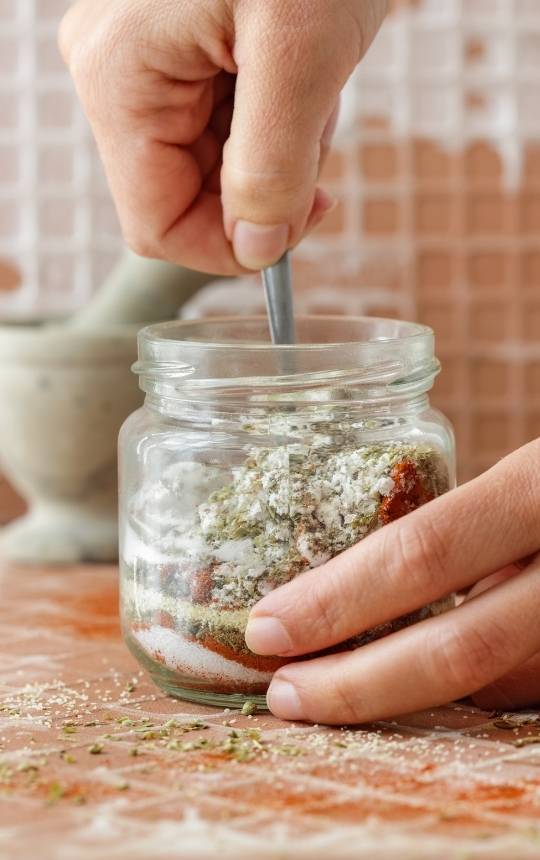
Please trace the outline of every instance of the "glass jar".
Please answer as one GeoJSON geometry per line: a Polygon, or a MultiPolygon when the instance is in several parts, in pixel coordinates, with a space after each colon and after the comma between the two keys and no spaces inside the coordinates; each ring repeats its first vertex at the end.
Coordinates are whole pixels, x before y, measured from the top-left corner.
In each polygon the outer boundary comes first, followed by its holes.
{"type": "MultiPolygon", "coordinates": [[[[307,317],[297,319],[297,344],[277,347],[270,344],[266,318],[254,317],[164,323],[148,327],[139,333],[139,359],[134,369],[146,394],[145,404],[123,426],[120,441],[121,615],[126,643],[158,685],[174,696],[207,704],[239,707],[247,698],[262,706],[272,672],[286,661],[254,655],[245,644],[244,633],[250,609],[268,592],[333,557],[377,529],[448,490],[454,483],[454,441],[448,421],[429,405],[427,394],[439,369],[432,330],[418,324],[373,318],[307,317]]],[[[447,599],[357,637],[342,647],[355,647],[448,607],[447,599]]]]}

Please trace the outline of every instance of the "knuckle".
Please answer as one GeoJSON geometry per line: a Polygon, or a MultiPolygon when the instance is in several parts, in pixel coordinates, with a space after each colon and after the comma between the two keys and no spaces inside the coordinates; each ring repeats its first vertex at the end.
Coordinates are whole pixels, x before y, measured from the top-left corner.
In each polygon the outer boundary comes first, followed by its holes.
{"type": "Polygon", "coordinates": [[[424,594],[427,588],[439,597],[447,586],[447,559],[448,551],[443,541],[438,528],[428,515],[421,517],[416,517],[402,521],[398,526],[394,535],[388,535],[388,539],[392,541],[392,553],[397,553],[397,561],[396,574],[402,583],[404,574],[411,589],[417,589],[424,594]]]}
{"type": "Polygon", "coordinates": [[[275,199],[279,197],[294,197],[304,191],[305,182],[298,172],[294,172],[288,165],[275,165],[271,168],[265,168],[264,170],[250,169],[229,164],[224,171],[224,180],[227,184],[229,193],[237,197],[253,203],[275,199]]]}
{"type": "Polygon", "coordinates": [[[523,514],[524,525],[540,538],[540,520],[538,516],[538,509],[540,505],[540,438],[525,447],[526,456],[520,457],[522,468],[518,474],[519,486],[519,497],[523,514]]]}
{"type": "Polygon", "coordinates": [[[225,145],[223,153],[223,164],[221,177],[224,194],[230,207],[239,218],[247,214],[258,215],[266,223],[288,222],[297,213],[304,213],[310,207],[317,176],[319,151],[314,149],[312,157],[303,159],[300,164],[292,148],[287,152],[281,152],[281,147],[267,140],[256,143],[251,136],[249,153],[244,151],[244,145],[241,141],[233,147],[230,139],[225,145]]]}
{"type": "Polygon", "coordinates": [[[519,529],[520,534],[524,539],[540,540],[540,519],[537,514],[540,503],[540,437],[512,452],[497,463],[476,481],[484,481],[485,490],[489,491],[496,504],[495,509],[506,507],[509,496],[519,529]]]}
{"type": "Polygon", "coordinates": [[[332,693],[334,712],[340,715],[340,722],[347,723],[353,723],[358,722],[366,711],[358,697],[358,691],[351,686],[350,678],[346,675],[335,673],[335,678],[332,693]]]}
{"type": "Polygon", "coordinates": [[[458,626],[448,626],[432,635],[432,641],[428,645],[435,672],[441,677],[450,681],[454,690],[454,695],[463,695],[477,691],[503,672],[507,662],[508,642],[507,633],[498,625],[494,623],[484,629],[469,628],[461,631],[458,626]]]}
{"type": "Polygon", "coordinates": [[[114,76],[120,74],[126,57],[130,55],[129,47],[132,43],[139,25],[135,8],[127,14],[121,14],[119,9],[112,7],[103,15],[91,18],[86,0],[79,0],[65,15],[61,22],[58,33],[58,43],[60,51],[80,92],[85,98],[94,94],[98,82],[102,91],[107,92],[106,82],[114,76]]]}
{"type": "MultiPolygon", "coordinates": [[[[340,607],[340,601],[334,596],[329,595],[329,590],[315,587],[309,596],[309,611],[307,615],[311,618],[312,632],[316,639],[317,643],[333,644],[340,640],[339,625],[342,614],[340,607]]],[[[305,632],[305,616],[303,615],[302,628],[305,632]]]]}

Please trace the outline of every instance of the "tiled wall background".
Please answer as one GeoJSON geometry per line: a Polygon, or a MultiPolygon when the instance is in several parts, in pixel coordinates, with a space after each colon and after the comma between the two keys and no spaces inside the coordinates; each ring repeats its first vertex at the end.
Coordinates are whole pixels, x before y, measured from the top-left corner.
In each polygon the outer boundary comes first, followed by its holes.
{"type": "MultiPolygon", "coordinates": [[[[540,2],[534,0],[400,0],[345,94],[337,148],[325,168],[325,185],[339,197],[339,207],[296,253],[297,286],[302,309],[353,313],[364,312],[420,319],[434,327],[444,371],[437,384],[435,401],[453,420],[457,430],[462,479],[472,476],[511,449],[540,434],[540,2]]],[[[67,0],[0,0],[0,315],[5,317],[55,314],[84,304],[109,268],[119,248],[117,223],[90,135],[56,48],[56,27],[67,0]]],[[[194,314],[221,303],[215,293],[190,309],[194,314]]]]}
{"type": "Polygon", "coordinates": [[[117,222],[89,131],[58,50],[56,41],[58,24],[70,0],[0,0],[0,315],[21,317],[62,313],[84,303],[117,256],[119,245],[117,222]]]}

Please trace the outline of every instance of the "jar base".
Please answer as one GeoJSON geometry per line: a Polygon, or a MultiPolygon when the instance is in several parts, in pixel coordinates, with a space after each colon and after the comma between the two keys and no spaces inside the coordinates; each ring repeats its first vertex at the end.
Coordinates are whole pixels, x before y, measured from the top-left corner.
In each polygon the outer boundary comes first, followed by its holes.
{"type": "Polygon", "coordinates": [[[125,642],[133,655],[146,670],[155,684],[170,696],[182,700],[204,705],[222,708],[241,709],[247,702],[256,705],[258,711],[269,711],[264,693],[260,688],[257,692],[227,691],[219,691],[212,688],[211,682],[190,677],[161,665],[149,657],[132,635],[124,631],[125,642]]]}
{"type": "Polygon", "coordinates": [[[216,693],[186,688],[174,684],[168,683],[151,672],[151,677],[155,684],[171,697],[200,705],[241,710],[247,702],[256,706],[257,712],[264,711],[269,711],[266,701],[266,697],[262,695],[247,695],[236,693],[216,693]]]}

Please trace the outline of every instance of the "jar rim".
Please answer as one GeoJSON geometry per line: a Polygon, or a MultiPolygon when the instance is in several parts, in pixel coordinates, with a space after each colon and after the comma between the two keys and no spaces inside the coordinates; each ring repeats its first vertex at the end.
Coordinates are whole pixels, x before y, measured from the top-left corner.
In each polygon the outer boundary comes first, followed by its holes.
{"type": "Polygon", "coordinates": [[[194,320],[176,320],[149,325],[139,332],[139,350],[143,344],[184,345],[199,348],[203,350],[222,349],[255,350],[259,351],[268,350],[274,354],[278,352],[296,352],[352,346],[360,347],[381,344],[389,346],[394,342],[399,343],[433,336],[433,330],[428,326],[420,323],[380,317],[340,315],[297,315],[295,319],[297,328],[302,332],[303,326],[322,322],[326,325],[344,327],[362,326],[376,330],[386,329],[394,333],[364,338],[352,337],[312,342],[298,341],[293,344],[274,345],[271,341],[266,316],[260,315],[245,315],[208,317],[194,320]],[[223,331],[226,326],[238,326],[243,329],[249,326],[258,326],[261,332],[266,328],[266,340],[228,338],[212,339],[204,336],[205,332],[223,331]]]}
{"type": "Polygon", "coordinates": [[[434,354],[434,335],[431,329],[421,324],[374,317],[335,316],[300,316],[296,318],[297,344],[284,346],[271,344],[267,317],[220,317],[156,324],[143,329],[138,336],[139,359],[133,367],[147,396],[179,400],[207,398],[232,399],[285,399],[327,397],[330,389],[334,396],[351,397],[354,389],[359,395],[379,398],[429,390],[440,366],[434,354]],[[214,333],[214,340],[208,340],[208,332],[214,333]],[[311,335],[319,334],[320,340],[311,335]]]}

